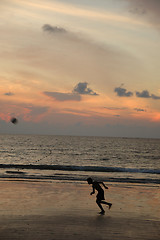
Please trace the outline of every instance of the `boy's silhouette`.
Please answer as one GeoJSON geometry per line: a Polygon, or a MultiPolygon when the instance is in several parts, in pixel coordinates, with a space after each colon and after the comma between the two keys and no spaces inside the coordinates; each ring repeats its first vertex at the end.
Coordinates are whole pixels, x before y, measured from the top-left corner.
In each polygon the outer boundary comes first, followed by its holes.
{"type": "Polygon", "coordinates": [[[109,206],[109,210],[111,208],[112,204],[105,201],[103,200],[105,200],[104,195],[104,191],[100,185],[101,184],[103,185],[105,189],[108,189],[108,187],[102,182],[93,181],[92,178],[88,178],[87,181],[89,185],[92,184],[93,191],[89,194],[91,195],[95,193],[95,189],[96,190],[98,191],[96,202],[99,207],[101,210],[100,214],[105,214],[105,212],[101,204],[105,204],[109,206]]]}

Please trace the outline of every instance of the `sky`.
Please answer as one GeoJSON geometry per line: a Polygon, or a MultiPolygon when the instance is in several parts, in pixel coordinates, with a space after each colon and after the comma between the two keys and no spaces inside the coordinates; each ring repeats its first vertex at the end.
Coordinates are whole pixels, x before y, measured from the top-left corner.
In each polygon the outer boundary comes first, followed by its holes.
{"type": "Polygon", "coordinates": [[[160,138],[160,19],[160,0],[155,0],[67,0],[0,0],[0,134],[41,134],[121,137],[160,138]],[[18,124],[14,124],[9,121],[13,117],[18,118],[18,124]]]}

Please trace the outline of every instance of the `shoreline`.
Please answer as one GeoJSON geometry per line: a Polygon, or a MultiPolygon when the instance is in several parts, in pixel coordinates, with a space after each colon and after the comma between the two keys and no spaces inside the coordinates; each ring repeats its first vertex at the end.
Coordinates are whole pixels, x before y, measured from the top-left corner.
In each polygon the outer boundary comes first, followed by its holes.
{"type": "Polygon", "coordinates": [[[16,240],[20,239],[27,240],[42,240],[72,239],[99,240],[104,239],[115,240],[124,240],[128,239],[139,240],[158,240],[160,235],[160,216],[159,203],[160,195],[158,187],[150,186],[135,185],[131,184],[105,183],[110,189],[105,191],[105,200],[113,203],[111,210],[106,209],[106,214],[102,216],[98,214],[99,209],[95,202],[96,196],[94,195],[90,196],[91,188],[88,184],[75,182],[59,181],[23,181],[17,180],[6,181],[0,180],[0,235],[2,239],[9,240],[16,240]]]}

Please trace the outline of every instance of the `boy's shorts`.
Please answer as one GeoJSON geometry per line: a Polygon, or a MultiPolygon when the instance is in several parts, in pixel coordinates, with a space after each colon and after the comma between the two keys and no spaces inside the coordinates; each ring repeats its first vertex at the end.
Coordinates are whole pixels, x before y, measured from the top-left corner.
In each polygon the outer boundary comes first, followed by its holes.
{"type": "Polygon", "coordinates": [[[100,191],[99,193],[98,191],[97,198],[98,201],[105,200],[104,195],[104,191],[100,191]]]}

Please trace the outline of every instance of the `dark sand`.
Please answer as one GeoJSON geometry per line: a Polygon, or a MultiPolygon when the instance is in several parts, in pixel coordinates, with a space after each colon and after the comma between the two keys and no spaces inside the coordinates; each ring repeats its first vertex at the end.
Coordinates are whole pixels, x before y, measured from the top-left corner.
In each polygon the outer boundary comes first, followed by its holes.
{"type": "Polygon", "coordinates": [[[124,240],[128,239],[139,240],[143,239],[152,240],[160,240],[160,210],[159,206],[160,198],[159,186],[145,186],[121,184],[108,184],[109,190],[105,190],[106,200],[113,203],[113,207],[109,210],[105,207],[106,213],[104,216],[98,215],[99,209],[95,202],[95,195],[90,196],[91,187],[87,184],[66,182],[46,182],[16,181],[0,181],[0,239],[15,240],[19,239],[26,240],[51,240],[64,239],[70,240],[74,239],[93,240],[99,240],[103,239],[110,240],[124,240]]]}

